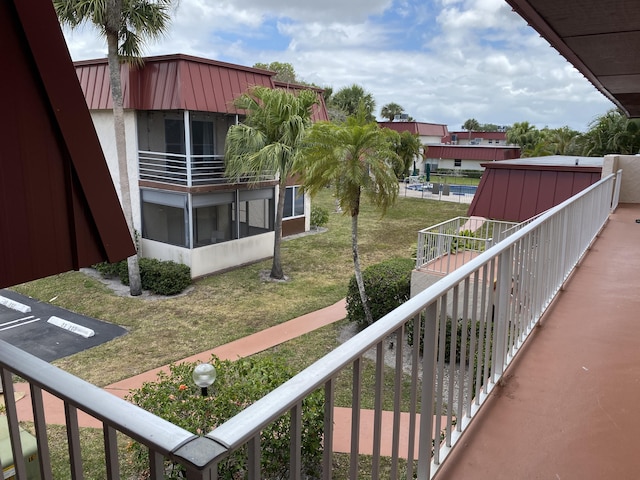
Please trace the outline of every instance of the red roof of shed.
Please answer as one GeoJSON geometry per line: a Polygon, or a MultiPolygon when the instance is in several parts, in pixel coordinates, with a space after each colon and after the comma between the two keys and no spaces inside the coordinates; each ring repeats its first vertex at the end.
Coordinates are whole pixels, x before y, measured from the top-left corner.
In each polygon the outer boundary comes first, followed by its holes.
{"type": "MultiPolygon", "coordinates": [[[[263,86],[275,89],[277,82],[273,81],[274,72],[197,57],[180,54],[144,58],[144,66],[138,68],[123,64],[121,70],[124,108],[138,110],[186,110],[232,114],[240,113],[233,105],[233,100],[252,86],[263,86]]],[[[76,72],[90,110],[112,109],[107,58],[75,62],[76,72]]],[[[314,109],[313,120],[328,120],[323,96],[319,93],[322,102],[319,108],[314,109]]],[[[305,88],[301,86],[289,86],[296,89],[305,88]]]]}
{"type": "Polygon", "coordinates": [[[549,157],[530,158],[482,164],[486,168],[468,212],[468,216],[479,216],[491,219],[520,222],[531,218],[561,203],[590,185],[600,180],[603,161],[602,157],[580,157],[553,156],[549,157]]]}
{"type": "Polygon", "coordinates": [[[434,136],[440,138],[445,137],[448,133],[447,126],[443,124],[437,124],[417,122],[377,122],[381,128],[388,128],[399,132],[408,131],[414,134],[417,134],[421,136],[434,136]]]}
{"type": "Polygon", "coordinates": [[[519,147],[507,146],[468,145],[433,145],[429,144],[424,157],[429,158],[460,159],[463,160],[496,161],[515,159],[520,158],[520,151],[519,147]]]}
{"type": "Polygon", "coordinates": [[[35,0],[30,2],[10,1],[0,2],[0,42],[3,47],[3,64],[10,75],[1,76],[0,84],[5,112],[0,121],[0,134],[3,140],[0,153],[0,288],[13,285],[107,260],[116,262],[135,252],[101,148],[82,95],[51,0],[35,0]]]}

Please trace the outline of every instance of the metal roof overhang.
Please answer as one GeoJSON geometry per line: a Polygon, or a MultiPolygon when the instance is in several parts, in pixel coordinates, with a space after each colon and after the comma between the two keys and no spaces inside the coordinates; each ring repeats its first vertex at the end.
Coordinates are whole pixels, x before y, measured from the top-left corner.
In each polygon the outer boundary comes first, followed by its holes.
{"type": "Polygon", "coordinates": [[[640,29],[640,0],[506,0],[509,5],[595,86],[599,90],[631,118],[640,117],[640,29]]]}
{"type": "Polygon", "coordinates": [[[3,141],[0,151],[0,288],[75,269],[107,260],[116,261],[132,255],[135,251],[112,181],[52,4],[50,0],[10,0],[0,2],[0,42],[3,47],[3,65],[5,73],[0,79],[4,111],[0,119],[0,137],[3,141]]]}

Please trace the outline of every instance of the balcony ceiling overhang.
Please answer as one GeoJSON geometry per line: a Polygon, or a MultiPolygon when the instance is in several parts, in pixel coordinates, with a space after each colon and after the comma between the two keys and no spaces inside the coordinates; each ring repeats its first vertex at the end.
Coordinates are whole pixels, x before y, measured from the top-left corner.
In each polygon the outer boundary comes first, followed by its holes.
{"type": "Polygon", "coordinates": [[[573,65],[600,91],[630,117],[635,118],[640,117],[640,25],[640,0],[506,0],[508,4],[573,65]]]}

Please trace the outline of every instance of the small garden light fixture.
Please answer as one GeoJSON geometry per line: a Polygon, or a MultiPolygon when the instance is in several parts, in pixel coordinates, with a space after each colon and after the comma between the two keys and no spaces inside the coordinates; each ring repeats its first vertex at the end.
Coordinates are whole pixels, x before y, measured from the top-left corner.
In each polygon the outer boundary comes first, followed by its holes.
{"type": "Polygon", "coordinates": [[[201,393],[203,397],[206,397],[208,394],[207,388],[215,382],[216,376],[216,370],[211,364],[207,363],[201,363],[195,367],[192,376],[194,382],[197,386],[201,388],[201,393]]]}

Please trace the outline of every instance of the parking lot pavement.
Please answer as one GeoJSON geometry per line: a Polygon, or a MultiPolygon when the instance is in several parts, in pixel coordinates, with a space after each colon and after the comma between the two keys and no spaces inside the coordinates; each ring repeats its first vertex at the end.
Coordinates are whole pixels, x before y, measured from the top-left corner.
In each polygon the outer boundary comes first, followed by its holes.
{"type": "Polygon", "coordinates": [[[50,362],[99,345],[127,333],[125,328],[71,312],[67,310],[16,293],[8,290],[0,290],[0,339],[5,341],[43,360],[50,362]]]}

